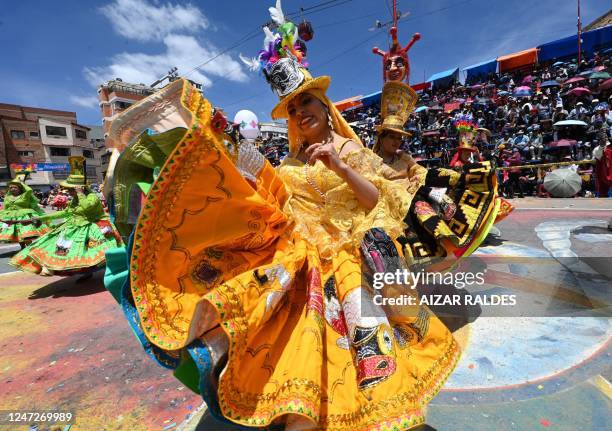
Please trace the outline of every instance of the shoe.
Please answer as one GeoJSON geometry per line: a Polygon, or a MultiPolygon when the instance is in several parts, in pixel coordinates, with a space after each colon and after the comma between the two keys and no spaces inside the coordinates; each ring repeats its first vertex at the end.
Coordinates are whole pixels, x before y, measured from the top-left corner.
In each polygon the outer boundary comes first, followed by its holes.
{"type": "Polygon", "coordinates": [[[54,271],[50,269],[45,266],[43,266],[41,270],[40,275],[45,276],[50,276],[54,275],[54,271]]]}

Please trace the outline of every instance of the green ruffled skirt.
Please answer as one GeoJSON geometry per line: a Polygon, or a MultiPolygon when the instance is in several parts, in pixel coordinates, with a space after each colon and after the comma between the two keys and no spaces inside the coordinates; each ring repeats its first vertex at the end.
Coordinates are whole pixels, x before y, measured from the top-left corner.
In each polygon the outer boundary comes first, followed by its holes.
{"type": "Polygon", "coordinates": [[[45,269],[58,275],[66,275],[74,273],[85,272],[103,266],[105,262],[105,254],[106,250],[119,246],[121,242],[114,226],[109,221],[79,225],[73,224],[67,221],[50,232],[39,238],[14,256],[9,263],[19,269],[38,274],[45,269]]]}
{"type": "Polygon", "coordinates": [[[31,208],[25,208],[23,209],[5,210],[0,212],[0,242],[6,242],[15,243],[28,241],[41,236],[48,232],[51,228],[46,224],[37,227],[31,224],[28,225],[19,223],[4,223],[7,221],[16,221],[27,220],[41,215],[31,208]]]}

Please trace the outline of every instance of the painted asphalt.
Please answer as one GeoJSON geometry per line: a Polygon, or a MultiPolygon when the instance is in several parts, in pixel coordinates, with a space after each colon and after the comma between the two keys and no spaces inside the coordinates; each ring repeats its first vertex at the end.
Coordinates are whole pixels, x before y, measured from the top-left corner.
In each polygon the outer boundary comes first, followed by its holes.
{"type": "MultiPolygon", "coordinates": [[[[612,232],[607,230],[607,222],[612,216],[612,200],[575,199],[569,200],[524,199],[516,201],[518,209],[499,225],[501,237],[483,246],[473,258],[488,266],[487,292],[505,293],[515,291],[532,297],[554,316],[479,317],[454,333],[464,348],[460,364],[428,409],[428,424],[439,431],[496,430],[604,430],[612,420],[611,320],[609,307],[612,252],[612,232]]],[[[74,278],[46,278],[15,272],[5,263],[17,248],[0,245],[0,345],[4,351],[0,358],[0,409],[70,409],[76,412],[77,421],[71,430],[216,430],[232,429],[220,425],[200,409],[201,400],[148,358],[132,335],[117,305],[103,288],[100,273],[87,283],[77,284],[74,278]]]]}

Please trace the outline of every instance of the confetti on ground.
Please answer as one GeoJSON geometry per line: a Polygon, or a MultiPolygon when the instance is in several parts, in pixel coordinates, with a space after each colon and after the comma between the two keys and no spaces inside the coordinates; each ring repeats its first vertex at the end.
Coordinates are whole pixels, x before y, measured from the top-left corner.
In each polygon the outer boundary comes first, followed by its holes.
{"type": "Polygon", "coordinates": [[[544,387],[543,385],[539,385],[538,384],[537,389],[541,390],[545,388],[544,387]]]}
{"type": "Polygon", "coordinates": [[[476,366],[472,363],[471,362],[468,366],[469,369],[474,369],[475,367],[476,366]]]}
{"type": "Polygon", "coordinates": [[[545,427],[549,427],[551,424],[551,422],[546,419],[541,419],[540,422],[541,425],[545,427]]]}

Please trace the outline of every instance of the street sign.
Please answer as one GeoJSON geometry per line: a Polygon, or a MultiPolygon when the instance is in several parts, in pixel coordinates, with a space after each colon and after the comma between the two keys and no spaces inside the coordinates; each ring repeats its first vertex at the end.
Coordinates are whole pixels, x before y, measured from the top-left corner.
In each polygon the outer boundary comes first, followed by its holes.
{"type": "Polygon", "coordinates": [[[34,163],[32,164],[11,164],[10,166],[12,170],[17,171],[41,171],[60,172],[64,172],[69,170],[69,165],[66,163],[34,163]]]}

